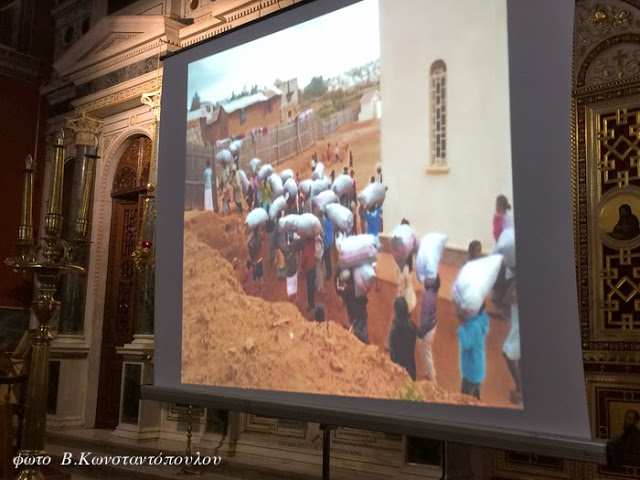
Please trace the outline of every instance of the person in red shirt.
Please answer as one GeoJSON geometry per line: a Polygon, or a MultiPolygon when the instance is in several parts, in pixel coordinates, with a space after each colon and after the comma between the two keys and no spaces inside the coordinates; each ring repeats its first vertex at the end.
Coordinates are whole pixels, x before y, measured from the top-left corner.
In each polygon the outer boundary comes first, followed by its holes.
{"type": "Polygon", "coordinates": [[[306,282],[308,306],[309,311],[315,310],[315,290],[316,268],[315,245],[315,238],[306,238],[302,251],[300,268],[306,277],[306,282]]]}

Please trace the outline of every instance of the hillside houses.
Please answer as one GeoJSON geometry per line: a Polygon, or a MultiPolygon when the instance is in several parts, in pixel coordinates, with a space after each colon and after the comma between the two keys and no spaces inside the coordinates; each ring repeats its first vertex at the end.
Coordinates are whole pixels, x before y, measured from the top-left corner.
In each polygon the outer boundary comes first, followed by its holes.
{"type": "Polygon", "coordinates": [[[204,144],[214,145],[217,141],[232,137],[243,137],[256,130],[267,130],[279,124],[294,120],[298,114],[298,93],[297,80],[293,79],[284,82],[276,81],[274,86],[216,105],[209,101],[202,101],[199,110],[187,112],[187,131],[198,129],[200,135],[188,134],[188,138],[201,138],[204,144]]]}

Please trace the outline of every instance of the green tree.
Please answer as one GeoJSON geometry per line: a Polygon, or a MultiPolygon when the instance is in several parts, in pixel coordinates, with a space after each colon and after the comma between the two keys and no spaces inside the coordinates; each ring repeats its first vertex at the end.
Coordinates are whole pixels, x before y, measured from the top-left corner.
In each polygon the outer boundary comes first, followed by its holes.
{"type": "Polygon", "coordinates": [[[190,111],[195,111],[200,109],[201,105],[201,101],[199,96],[197,92],[195,92],[190,109],[190,111]]]}
{"type": "Polygon", "coordinates": [[[317,77],[313,77],[309,84],[303,91],[304,97],[311,98],[320,97],[328,91],[328,87],[325,82],[322,76],[317,77]]]}

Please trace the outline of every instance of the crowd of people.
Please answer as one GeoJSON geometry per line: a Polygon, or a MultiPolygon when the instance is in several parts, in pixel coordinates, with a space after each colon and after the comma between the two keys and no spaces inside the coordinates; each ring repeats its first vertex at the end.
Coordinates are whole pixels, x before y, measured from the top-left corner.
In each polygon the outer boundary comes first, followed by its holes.
{"type": "MultiPolygon", "coordinates": [[[[386,189],[382,183],[382,169],[379,163],[366,189],[357,194],[352,153],[348,153],[349,163],[337,177],[334,170],[324,176],[324,167],[314,152],[311,159],[311,178],[303,180],[290,170],[277,174],[270,165],[262,165],[258,159],[252,160],[250,172],[240,172],[236,156],[233,152],[227,158],[218,190],[222,197],[222,214],[230,213],[232,201],[240,213],[244,213],[243,202],[247,205],[248,256],[244,288],[248,294],[261,295],[266,260],[275,268],[278,276],[286,280],[286,295],[293,303],[297,299],[299,278],[305,278],[307,308],[310,318],[316,321],[325,321],[324,306],[316,304],[316,294],[330,284],[341,299],[347,314],[350,330],[362,343],[369,344],[367,294],[371,288],[378,288],[375,272],[377,249],[381,248],[378,237],[383,228],[383,205],[386,189]],[[338,265],[333,265],[332,251],[335,247],[339,255],[338,265]],[[345,239],[353,236],[351,243],[345,239]]],[[[520,342],[515,280],[514,227],[510,204],[504,195],[498,195],[492,229],[496,247],[491,255],[483,256],[481,243],[475,239],[469,244],[468,259],[459,272],[454,288],[464,293],[452,296],[459,322],[457,332],[460,349],[461,392],[480,399],[481,386],[486,376],[485,341],[490,327],[484,299],[493,290],[492,301],[500,315],[511,321],[511,328],[503,348],[503,355],[514,383],[509,401],[518,406],[522,401],[522,385],[519,366],[520,342]],[[480,291],[481,304],[468,304],[469,291],[480,291]],[[465,277],[482,278],[479,286],[465,277]],[[465,276],[465,271],[475,269],[480,273],[465,276]]],[[[415,355],[416,344],[425,366],[427,380],[437,382],[432,347],[436,340],[438,295],[440,287],[438,266],[446,240],[445,235],[429,234],[419,241],[406,218],[391,233],[392,252],[397,264],[397,293],[387,347],[391,359],[406,369],[413,380],[417,379],[415,355]],[[423,290],[416,325],[410,316],[419,305],[413,283],[415,277],[423,290]]],[[[205,173],[205,210],[215,210],[211,167],[208,161],[205,173]]],[[[328,144],[325,159],[329,164],[342,162],[338,145],[328,144]]]]}

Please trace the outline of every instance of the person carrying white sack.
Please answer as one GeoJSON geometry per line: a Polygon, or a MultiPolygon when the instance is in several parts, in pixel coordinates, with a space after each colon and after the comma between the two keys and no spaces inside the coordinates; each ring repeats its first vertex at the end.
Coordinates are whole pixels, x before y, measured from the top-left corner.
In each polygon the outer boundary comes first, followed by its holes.
{"type": "Polygon", "coordinates": [[[419,246],[416,262],[416,273],[419,281],[424,286],[418,328],[418,336],[421,354],[425,362],[426,378],[435,383],[436,379],[436,374],[432,350],[433,339],[436,331],[436,320],[437,302],[440,285],[440,278],[438,272],[438,267],[447,239],[446,235],[435,233],[429,233],[423,237],[419,246]]]}
{"type": "Polygon", "coordinates": [[[211,166],[211,161],[207,159],[206,164],[206,168],[204,174],[204,181],[205,185],[204,194],[204,207],[205,211],[214,211],[213,194],[212,186],[213,184],[213,172],[211,166]]]}
{"type": "Polygon", "coordinates": [[[455,306],[460,325],[457,330],[460,355],[460,371],[462,379],[461,393],[473,396],[480,401],[480,388],[486,376],[486,358],[485,349],[486,337],[489,331],[489,320],[484,308],[485,299],[489,293],[497,277],[502,264],[503,256],[499,254],[493,254],[467,263],[463,266],[455,280],[451,293],[451,299],[455,306]]]}
{"type": "Polygon", "coordinates": [[[504,230],[500,235],[494,253],[502,254],[503,258],[502,267],[505,273],[504,296],[504,303],[507,305],[510,319],[510,329],[506,339],[503,345],[503,356],[513,380],[515,388],[510,393],[510,402],[516,405],[522,405],[522,384],[520,366],[520,341],[519,320],[516,289],[516,283],[515,272],[516,268],[515,257],[515,232],[513,226],[504,230]]]}

